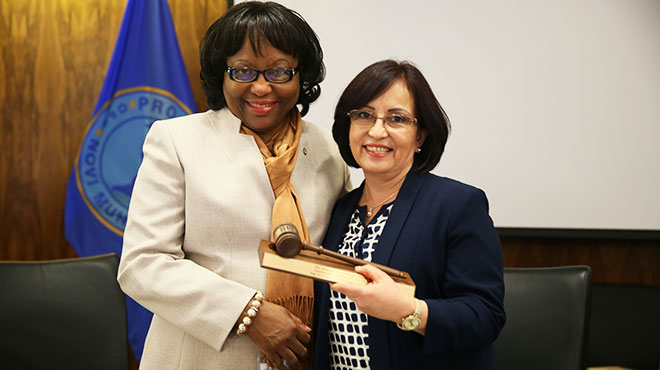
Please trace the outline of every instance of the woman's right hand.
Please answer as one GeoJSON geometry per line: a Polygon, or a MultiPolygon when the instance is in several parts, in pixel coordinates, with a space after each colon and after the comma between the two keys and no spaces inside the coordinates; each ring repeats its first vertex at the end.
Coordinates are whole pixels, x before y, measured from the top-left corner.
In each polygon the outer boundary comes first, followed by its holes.
{"type": "Polygon", "coordinates": [[[266,301],[264,301],[258,313],[246,334],[263,352],[273,365],[281,369],[285,368],[281,360],[286,360],[291,369],[302,369],[301,359],[307,356],[306,344],[311,340],[310,336],[311,328],[308,327],[299,319],[283,307],[266,301]]]}

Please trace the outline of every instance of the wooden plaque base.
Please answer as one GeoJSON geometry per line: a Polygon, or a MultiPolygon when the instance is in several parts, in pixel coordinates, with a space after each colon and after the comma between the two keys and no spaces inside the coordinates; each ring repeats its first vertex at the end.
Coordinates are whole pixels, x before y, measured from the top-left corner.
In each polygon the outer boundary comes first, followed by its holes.
{"type": "MultiPolygon", "coordinates": [[[[354,271],[354,266],[345,262],[324,255],[320,255],[314,252],[305,250],[301,251],[297,256],[290,258],[282,257],[276,253],[270,241],[262,240],[258,250],[261,267],[276,270],[331,283],[338,282],[366,285],[367,281],[363,276],[354,271]]],[[[392,277],[392,278],[402,290],[414,297],[415,291],[415,285],[408,273],[404,273],[404,278],[392,277]]]]}

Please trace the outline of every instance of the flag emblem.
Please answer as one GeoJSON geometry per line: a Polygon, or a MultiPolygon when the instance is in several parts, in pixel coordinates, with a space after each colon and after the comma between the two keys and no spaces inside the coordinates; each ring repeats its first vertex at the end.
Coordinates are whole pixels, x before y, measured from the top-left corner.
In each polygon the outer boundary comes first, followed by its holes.
{"type": "Polygon", "coordinates": [[[133,185],[142,157],[141,149],[146,135],[153,121],[177,117],[192,113],[185,105],[169,92],[152,87],[144,86],[118,91],[99,111],[92,121],[83,141],[75,168],[77,185],[85,203],[94,216],[106,227],[116,234],[123,235],[133,185]]]}

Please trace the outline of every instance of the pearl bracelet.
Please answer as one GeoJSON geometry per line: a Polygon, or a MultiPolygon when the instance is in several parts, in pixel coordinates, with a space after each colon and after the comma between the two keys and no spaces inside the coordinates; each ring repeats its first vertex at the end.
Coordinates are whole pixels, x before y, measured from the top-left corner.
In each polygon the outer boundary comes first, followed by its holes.
{"type": "Polygon", "coordinates": [[[247,332],[248,328],[252,323],[258,312],[262,304],[262,302],[265,297],[263,292],[257,291],[252,300],[249,307],[246,312],[245,316],[242,318],[241,322],[238,326],[236,333],[239,335],[241,335],[247,332]]]}

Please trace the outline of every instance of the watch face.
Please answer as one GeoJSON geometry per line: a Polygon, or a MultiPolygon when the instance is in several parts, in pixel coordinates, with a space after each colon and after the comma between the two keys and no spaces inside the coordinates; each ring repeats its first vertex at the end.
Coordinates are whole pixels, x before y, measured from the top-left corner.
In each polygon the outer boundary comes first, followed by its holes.
{"type": "Polygon", "coordinates": [[[421,322],[420,318],[414,316],[410,316],[405,318],[402,324],[402,327],[406,330],[413,330],[417,328],[418,328],[421,323],[421,322]]]}

